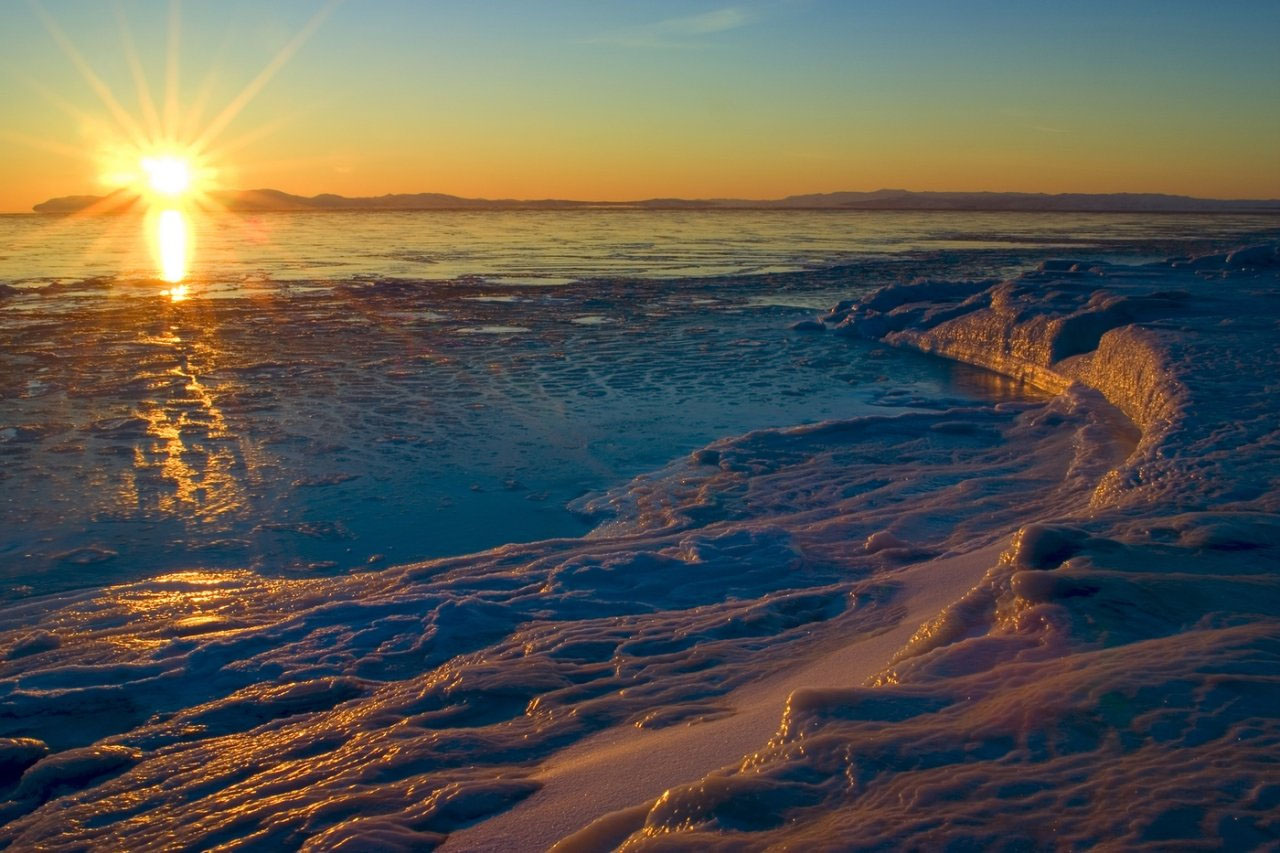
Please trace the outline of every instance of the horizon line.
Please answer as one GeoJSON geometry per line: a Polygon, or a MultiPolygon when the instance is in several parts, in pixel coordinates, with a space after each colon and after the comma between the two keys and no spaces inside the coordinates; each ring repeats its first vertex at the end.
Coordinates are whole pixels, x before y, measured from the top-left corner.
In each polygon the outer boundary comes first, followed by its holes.
{"type": "MultiPolygon", "coordinates": [[[[388,192],[376,195],[349,195],[327,192],[304,195],[268,187],[210,190],[209,197],[229,197],[233,203],[247,203],[260,210],[269,209],[269,198],[274,197],[284,203],[300,204],[313,203],[315,211],[324,211],[325,202],[358,204],[398,199],[438,199],[432,209],[446,209],[450,200],[465,205],[484,205],[492,208],[553,205],[619,207],[638,206],[659,207],[722,206],[735,208],[812,209],[892,209],[891,202],[932,199],[961,202],[965,199],[1070,201],[1076,199],[1093,201],[1143,199],[1211,205],[1237,205],[1261,212],[1270,212],[1273,205],[1280,213],[1280,198],[1268,197],[1217,198],[1166,192],[1058,192],[1011,190],[911,190],[895,187],[881,187],[874,190],[837,190],[791,194],[770,198],[719,196],[687,197],[666,195],[632,199],[579,199],[549,196],[536,198],[465,196],[436,191],[388,192]],[[882,201],[882,206],[848,207],[860,203],[873,204],[882,201]],[[256,204],[253,196],[266,197],[256,204]]],[[[112,212],[124,212],[143,197],[126,187],[102,195],[78,194],[52,197],[32,205],[29,210],[10,212],[43,214],[76,212],[95,203],[118,196],[128,200],[112,212]]],[[[983,211],[984,207],[966,208],[961,206],[941,209],[983,211]]],[[[1114,212],[1166,212],[1159,210],[1118,210],[1114,212]]],[[[416,209],[384,207],[379,210],[416,209]]],[[[939,209],[925,207],[922,212],[939,209]]],[[[1056,208],[1056,212],[1068,212],[1063,208],[1056,208]]],[[[921,210],[917,205],[906,208],[921,210]]]]}

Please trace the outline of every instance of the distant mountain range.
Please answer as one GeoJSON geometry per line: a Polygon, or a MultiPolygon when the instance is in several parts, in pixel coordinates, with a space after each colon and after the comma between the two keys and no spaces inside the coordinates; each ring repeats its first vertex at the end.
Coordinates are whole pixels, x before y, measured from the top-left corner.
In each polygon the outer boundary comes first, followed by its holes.
{"type": "MultiPolygon", "coordinates": [[[[838,192],[789,196],[774,200],[658,198],[625,202],[596,202],[554,199],[531,200],[467,198],[437,193],[394,194],[372,197],[346,197],[329,193],[306,197],[271,189],[213,192],[214,203],[233,211],[449,210],[620,208],[643,209],[766,209],[970,211],[1280,213],[1280,199],[1258,200],[1222,200],[1163,194],[1058,194],[979,192],[917,192],[886,188],[872,192],[838,192]]],[[[77,195],[55,198],[33,206],[38,213],[68,213],[88,211],[111,213],[127,211],[141,202],[137,195],[121,190],[106,196],[77,195]]]]}

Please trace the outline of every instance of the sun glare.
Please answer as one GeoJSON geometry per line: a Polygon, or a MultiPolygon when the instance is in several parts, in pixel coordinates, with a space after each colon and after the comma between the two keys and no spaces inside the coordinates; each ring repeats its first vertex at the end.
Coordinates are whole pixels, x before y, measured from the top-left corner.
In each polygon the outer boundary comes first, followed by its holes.
{"type": "Polygon", "coordinates": [[[147,180],[147,184],[152,191],[163,196],[172,197],[179,196],[190,188],[192,181],[192,169],[187,161],[175,155],[153,157],[143,157],[140,162],[141,169],[147,180]]]}
{"type": "MultiPolygon", "coordinates": [[[[179,84],[179,4],[170,3],[168,48],[162,101],[154,97],[124,14],[117,8],[124,57],[132,74],[141,114],[132,116],[102,77],[95,71],[57,21],[37,1],[30,4],[52,38],[102,104],[107,121],[57,99],[53,100],[90,132],[93,143],[89,159],[98,166],[101,183],[110,191],[76,214],[80,216],[135,211],[142,213],[143,237],[150,248],[159,278],[173,286],[163,292],[176,302],[191,295],[186,280],[197,248],[195,222],[226,209],[217,163],[225,162],[225,155],[254,134],[219,144],[218,140],[269,81],[281,69],[342,0],[328,0],[246,86],[210,121],[200,122],[205,92],[187,105],[179,84]]],[[[59,149],[54,143],[38,143],[38,147],[59,149]]],[[[77,149],[65,148],[73,156],[82,156],[77,149]]]]}
{"type": "Polygon", "coordinates": [[[188,241],[187,236],[188,227],[184,215],[178,210],[169,209],[160,212],[155,231],[155,240],[162,279],[173,284],[182,281],[186,274],[188,241]]]}

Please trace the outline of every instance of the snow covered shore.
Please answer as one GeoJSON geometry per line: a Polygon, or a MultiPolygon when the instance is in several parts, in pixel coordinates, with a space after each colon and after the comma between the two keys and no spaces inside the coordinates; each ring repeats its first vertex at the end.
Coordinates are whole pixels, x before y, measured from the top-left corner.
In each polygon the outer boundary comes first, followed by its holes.
{"type": "Polygon", "coordinates": [[[1052,398],[831,422],[730,437],[582,506],[610,519],[587,538],[550,540],[346,577],[273,579],[242,571],[192,572],[7,605],[0,624],[24,626],[0,637],[0,841],[12,847],[402,849],[538,849],[566,835],[562,849],[739,849],[780,843],[803,849],[965,845],[1021,849],[1107,842],[1156,849],[1183,838],[1236,849],[1277,839],[1280,634],[1279,391],[1280,261],[1273,246],[1142,268],[1056,261],[1004,284],[925,282],[893,286],[824,315],[822,326],[983,365],[1055,392],[1052,398]]]}
{"type": "Polygon", "coordinates": [[[982,582],[923,626],[881,671],[856,688],[795,691],[771,743],[734,766],[667,792],[648,807],[602,820],[562,845],[562,849],[727,849],[780,843],[796,849],[930,848],[1025,849],[1106,844],[1132,849],[1167,849],[1171,843],[1242,850],[1280,838],[1275,756],[1280,743],[1280,583],[1280,406],[1280,257],[1275,246],[1260,247],[1140,269],[1058,261],[996,287],[926,282],[886,288],[869,299],[836,308],[822,320],[842,333],[864,335],[989,367],[1071,396],[1097,390],[1142,428],[1134,453],[1099,478],[1089,503],[1049,519],[1030,514],[982,582]]]}

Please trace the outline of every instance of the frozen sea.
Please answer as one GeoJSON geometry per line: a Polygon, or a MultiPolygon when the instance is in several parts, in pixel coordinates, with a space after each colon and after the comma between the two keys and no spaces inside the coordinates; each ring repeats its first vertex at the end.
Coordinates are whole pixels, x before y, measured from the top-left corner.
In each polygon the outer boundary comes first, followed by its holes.
{"type": "Polygon", "coordinates": [[[260,214],[194,221],[184,300],[168,298],[134,220],[0,216],[0,814],[0,843],[56,849],[544,849],[808,847],[1146,845],[1189,839],[1248,846],[1277,840],[1274,707],[1276,510],[1273,375],[1276,333],[1275,218],[1239,216],[581,210],[566,212],[260,214]],[[1136,792],[1141,778],[1163,780],[1158,794],[1136,792]],[[1254,243],[1254,254],[1212,254],[1254,243]]]}
{"type": "Polygon", "coordinates": [[[239,567],[268,572],[331,572],[476,551],[505,543],[583,534],[600,522],[572,502],[667,464],[715,439],[743,432],[1020,393],[990,373],[860,342],[789,333],[791,323],[848,297],[907,277],[1003,277],[1040,258],[1086,247],[1095,256],[1146,261],[1274,224],[1258,217],[821,212],[591,210],[562,212],[379,212],[221,216],[193,220],[187,302],[167,300],[139,222],[132,218],[0,217],[3,349],[0,376],[0,588],[21,595],[185,569],[239,567]]]}

